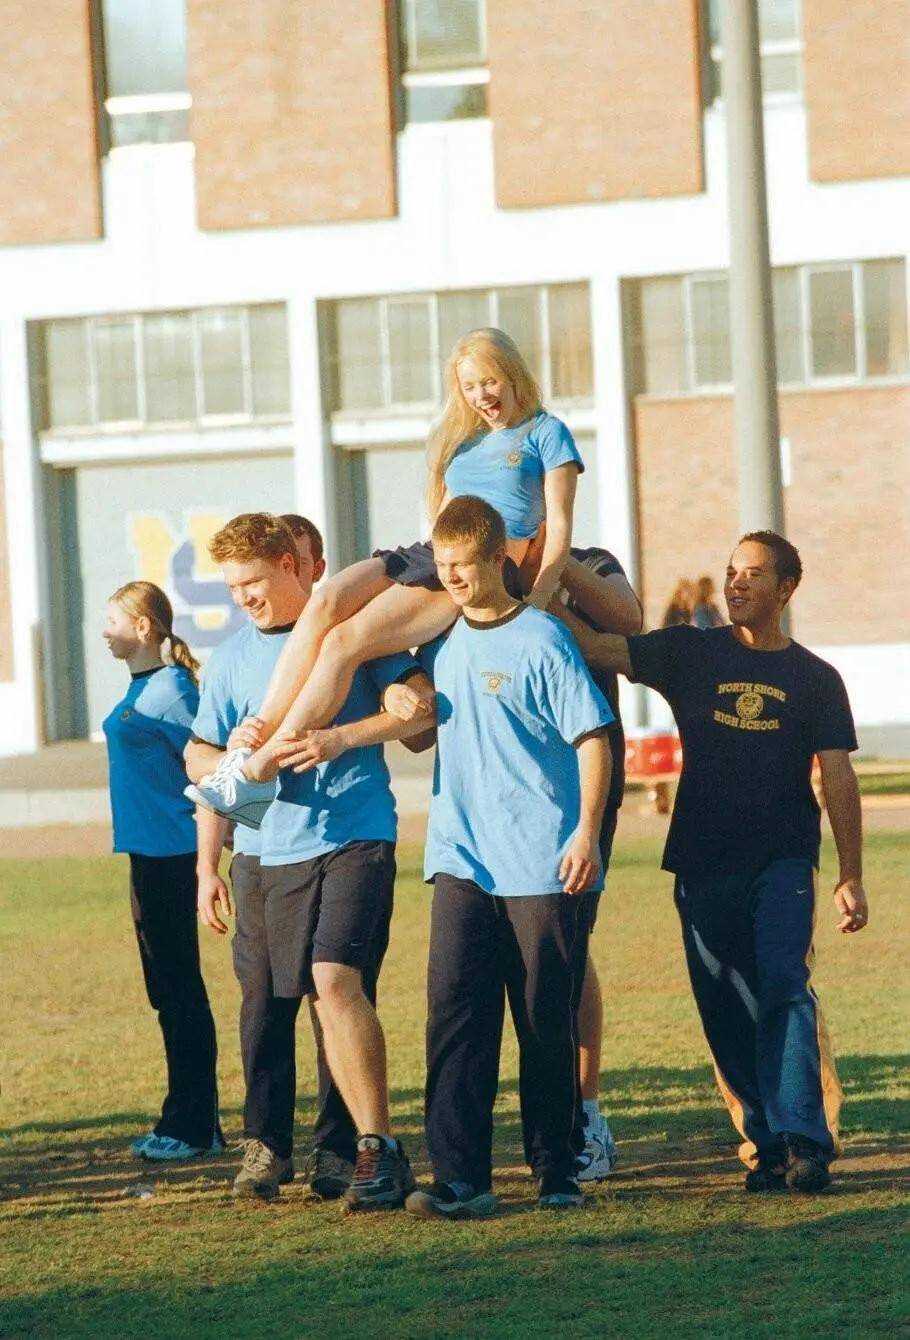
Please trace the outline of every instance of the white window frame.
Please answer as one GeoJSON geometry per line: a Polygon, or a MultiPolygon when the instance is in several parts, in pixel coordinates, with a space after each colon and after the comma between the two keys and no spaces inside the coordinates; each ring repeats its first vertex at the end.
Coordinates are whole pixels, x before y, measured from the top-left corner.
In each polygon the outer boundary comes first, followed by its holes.
{"type": "Polygon", "coordinates": [[[857,328],[858,324],[856,262],[833,262],[808,264],[800,267],[801,275],[801,293],[806,381],[806,385],[823,386],[854,385],[864,380],[865,359],[860,363],[860,344],[857,328]],[[844,273],[851,274],[851,293],[853,310],[854,373],[840,373],[828,375],[821,375],[814,372],[811,291],[811,276],[815,274],[844,273]]]}
{"type": "MultiPolygon", "coordinates": [[[[402,69],[401,82],[404,89],[463,87],[489,85],[490,75],[487,60],[487,23],[486,0],[477,0],[478,19],[481,41],[481,58],[484,63],[465,66],[442,67],[434,70],[414,70],[402,69]]],[[[414,0],[399,0],[403,12],[408,44],[411,50],[417,50],[416,31],[416,12],[414,0]]],[[[405,128],[425,124],[430,125],[449,124],[449,118],[441,121],[415,122],[405,120],[405,128]]],[[[466,120],[482,120],[484,117],[473,117],[466,120]]]]}
{"type": "Polygon", "coordinates": [[[168,308],[146,313],[107,313],[102,316],[74,318],[80,322],[85,345],[88,380],[88,403],[90,423],[77,425],[53,424],[42,430],[43,437],[79,437],[141,432],[166,432],[188,427],[214,428],[285,423],[291,418],[291,408],[278,413],[256,414],[253,400],[250,307],[281,305],[285,304],[258,303],[238,305],[218,305],[197,309],[180,309],[168,308]],[[144,322],[146,316],[179,315],[190,315],[195,399],[195,415],[190,419],[148,419],[144,322]],[[241,317],[241,365],[238,371],[243,384],[244,408],[241,412],[226,414],[204,414],[204,400],[201,337],[201,317],[204,312],[213,310],[239,313],[241,317]],[[126,420],[101,420],[99,414],[99,377],[93,336],[96,328],[126,321],[132,322],[136,376],[136,404],[140,417],[126,420]]]}
{"type": "Polygon", "coordinates": [[[691,274],[683,276],[683,311],[686,346],[686,365],[689,384],[688,391],[693,394],[712,394],[728,389],[732,384],[732,380],[724,382],[701,382],[697,380],[696,361],[696,334],[693,301],[693,289],[700,284],[726,279],[729,288],[729,273],[721,270],[691,274]]]}

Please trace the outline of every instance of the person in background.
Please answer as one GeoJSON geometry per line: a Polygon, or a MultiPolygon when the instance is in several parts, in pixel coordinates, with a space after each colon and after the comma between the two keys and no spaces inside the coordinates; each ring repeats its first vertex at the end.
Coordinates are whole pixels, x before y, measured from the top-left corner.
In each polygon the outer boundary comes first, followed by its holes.
{"type": "Polygon", "coordinates": [[[197,663],[186,643],[173,633],[173,611],[165,592],[151,582],[133,581],[115,590],[108,603],[103,636],[114,659],[124,661],[131,675],[128,689],[103,723],[108,752],[114,851],[129,855],[131,904],[148,999],[158,1014],[167,1060],[168,1090],[154,1130],[132,1142],[133,1154],[155,1161],[184,1160],[225,1148],[218,1118],[215,1027],[200,968],[196,911],[196,830],[192,806],[182,794],[187,781],[182,757],[198,704],[197,663]],[[165,663],[163,648],[167,642],[172,663],[165,663]]]}
{"type": "Polygon", "coordinates": [[[707,575],[702,575],[695,585],[695,599],[691,623],[701,630],[723,626],[726,622],[714,599],[715,591],[715,585],[712,578],[707,575]]]}
{"type": "Polygon", "coordinates": [[[661,627],[665,628],[680,625],[687,625],[692,623],[695,603],[695,587],[689,578],[680,578],[672,594],[661,620],[661,627]]]}

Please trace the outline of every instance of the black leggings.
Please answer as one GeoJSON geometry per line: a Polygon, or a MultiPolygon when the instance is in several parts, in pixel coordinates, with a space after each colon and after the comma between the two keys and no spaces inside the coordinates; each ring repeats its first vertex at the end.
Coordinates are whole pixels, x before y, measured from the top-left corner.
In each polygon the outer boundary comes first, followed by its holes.
{"type": "Polygon", "coordinates": [[[159,1015],[167,1063],[168,1089],[154,1133],[179,1139],[195,1147],[210,1148],[217,1133],[220,1137],[216,1080],[216,1044],[215,1027],[200,969],[197,921],[196,852],[160,858],[130,853],[130,881],[131,907],[149,1002],[159,1015]]]}

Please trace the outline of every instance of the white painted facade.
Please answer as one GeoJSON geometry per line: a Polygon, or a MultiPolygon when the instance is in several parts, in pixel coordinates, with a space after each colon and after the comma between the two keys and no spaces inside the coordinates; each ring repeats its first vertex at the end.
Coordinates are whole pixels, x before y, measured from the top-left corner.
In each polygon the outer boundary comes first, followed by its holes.
{"type": "MultiPolygon", "coordinates": [[[[706,193],[698,196],[516,211],[495,209],[490,121],[411,125],[399,135],[399,217],[373,222],[204,234],[195,225],[192,145],[138,146],[115,150],[103,164],[105,239],[94,243],[0,250],[0,401],[12,569],[15,681],[0,686],[0,753],[30,752],[39,740],[40,693],[36,664],[46,581],[39,460],[31,422],[25,323],[55,317],[277,301],[288,303],[293,410],[290,425],[248,429],[242,437],[253,470],[256,451],[292,450],[296,497],[286,504],[308,514],[324,529],[332,561],[332,441],[349,446],[424,440],[426,419],[329,419],[322,403],[316,303],[325,298],[582,280],[591,285],[595,404],[569,425],[593,430],[597,438],[599,535],[635,575],[632,457],[621,339],[620,279],[723,268],[728,264],[722,104],[705,112],[706,193]]],[[[906,256],[910,234],[910,179],[819,185],[808,181],[804,106],[794,100],[767,106],[766,123],[772,260],[775,265],[906,256]]],[[[910,644],[819,650],[843,670],[860,725],[910,724],[910,644]]],[[[44,461],[185,459],[235,451],[230,429],[56,438],[43,447],[44,461]]],[[[625,708],[629,725],[644,724],[642,694],[627,688],[625,708]]]]}

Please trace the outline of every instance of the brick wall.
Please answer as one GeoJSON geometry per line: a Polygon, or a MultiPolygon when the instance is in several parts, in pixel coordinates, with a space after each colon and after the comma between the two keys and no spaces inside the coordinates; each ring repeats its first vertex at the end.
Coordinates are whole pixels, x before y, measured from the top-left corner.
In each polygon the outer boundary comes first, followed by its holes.
{"type": "Polygon", "coordinates": [[[98,238],[102,230],[101,202],[91,50],[90,0],[41,0],[40,5],[0,0],[0,200],[0,245],[79,241],[98,238]]]}
{"type": "MultiPolygon", "coordinates": [[[[855,389],[784,392],[780,402],[782,433],[791,443],[792,484],[784,491],[788,536],[800,549],[806,573],[793,605],[795,636],[811,646],[910,641],[910,606],[895,575],[902,571],[910,541],[910,386],[855,389]]],[[[732,433],[732,401],[727,398],[638,399],[633,407],[636,441],[642,583],[648,627],[659,626],[662,611],[679,576],[712,575],[720,588],[728,555],[739,534],[735,457],[732,433]]]]}
{"type": "Polygon", "coordinates": [[[487,0],[488,34],[497,200],[501,206],[532,206],[695,193],[704,189],[697,0],[652,0],[646,5],[630,0],[596,4],[581,0],[487,0]]]}
{"type": "Polygon", "coordinates": [[[189,81],[193,100],[192,133],[195,143],[199,226],[208,229],[290,225],[391,216],[396,208],[387,12],[383,0],[313,0],[292,4],[285,0],[188,0],[189,81]]]}
{"type": "Polygon", "coordinates": [[[910,6],[906,0],[875,0],[874,4],[859,4],[854,0],[803,0],[803,17],[810,176],[817,181],[834,181],[910,174],[910,6]]]}

